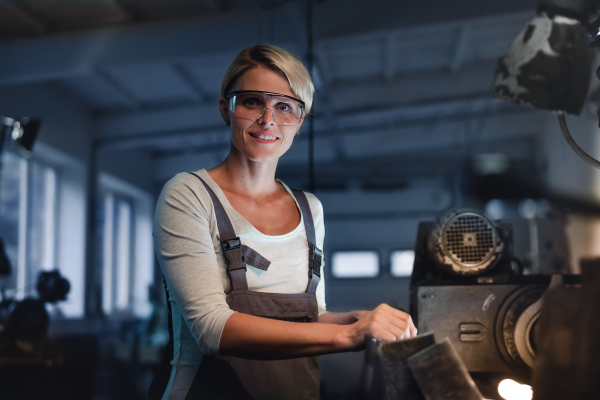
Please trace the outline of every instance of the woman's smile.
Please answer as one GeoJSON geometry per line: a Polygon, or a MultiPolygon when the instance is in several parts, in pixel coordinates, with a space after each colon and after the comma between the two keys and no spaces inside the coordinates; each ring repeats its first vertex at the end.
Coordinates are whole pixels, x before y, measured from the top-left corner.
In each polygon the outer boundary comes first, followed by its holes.
{"type": "Polygon", "coordinates": [[[274,134],[267,132],[248,132],[249,135],[256,141],[260,143],[274,143],[281,138],[279,138],[279,137],[274,134]]]}

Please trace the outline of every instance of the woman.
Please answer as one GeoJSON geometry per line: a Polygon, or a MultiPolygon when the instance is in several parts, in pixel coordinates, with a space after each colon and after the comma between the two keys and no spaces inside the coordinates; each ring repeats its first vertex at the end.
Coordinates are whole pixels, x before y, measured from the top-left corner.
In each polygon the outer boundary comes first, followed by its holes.
{"type": "Polygon", "coordinates": [[[154,230],[156,250],[164,276],[172,319],[170,325],[172,338],[166,364],[151,386],[151,398],[178,399],[216,398],[229,399],[317,399],[319,395],[318,355],[363,349],[366,338],[383,342],[414,336],[416,330],[408,314],[382,304],[373,311],[356,311],[342,314],[325,311],[324,283],[320,276],[324,231],[322,206],[314,195],[290,189],[274,177],[278,160],[290,147],[311,107],[314,89],[309,74],[298,59],[282,49],[269,45],[259,45],[242,50],[228,69],[222,84],[219,108],[226,125],[230,126],[231,143],[230,152],[225,161],[212,169],[178,174],[166,184],[158,201],[154,230]]]}

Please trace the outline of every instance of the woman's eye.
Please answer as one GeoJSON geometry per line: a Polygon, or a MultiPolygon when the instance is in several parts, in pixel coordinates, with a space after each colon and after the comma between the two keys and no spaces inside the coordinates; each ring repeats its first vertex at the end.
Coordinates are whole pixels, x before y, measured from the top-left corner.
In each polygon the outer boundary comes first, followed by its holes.
{"type": "Polygon", "coordinates": [[[246,98],[245,100],[244,98],[243,104],[248,107],[255,107],[259,105],[260,104],[258,100],[254,98],[246,98]]]}
{"type": "Polygon", "coordinates": [[[292,111],[292,109],[289,104],[283,103],[279,103],[277,106],[277,108],[279,111],[288,112],[292,111]]]}

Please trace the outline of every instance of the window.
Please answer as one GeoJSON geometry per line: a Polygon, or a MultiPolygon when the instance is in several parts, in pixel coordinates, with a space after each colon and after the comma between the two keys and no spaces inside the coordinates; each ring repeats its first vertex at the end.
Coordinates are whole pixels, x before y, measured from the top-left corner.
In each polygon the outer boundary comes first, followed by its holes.
{"type": "Polygon", "coordinates": [[[130,278],[132,259],[132,239],[133,235],[132,228],[132,202],[109,193],[104,196],[103,207],[104,213],[102,264],[103,270],[103,309],[108,315],[114,311],[126,311],[130,304],[131,282],[130,278]]]}
{"type": "Polygon", "coordinates": [[[412,250],[406,250],[402,251],[395,251],[391,253],[391,275],[394,277],[410,277],[412,273],[415,257],[415,252],[412,250]]]}
{"type": "Polygon", "coordinates": [[[336,278],[369,278],[379,276],[379,254],[374,251],[339,251],[332,254],[332,276],[336,278]]]}
{"type": "Polygon", "coordinates": [[[35,293],[35,285],[39,271],[55,269],[55,224],[56,170],[34,161],[27,160],[5,151],[0,172],[0,236],[3,240],[12,271],[8,277],[0,277],[0,285],[5,291],[7,296],[19,299],[35,293]]]}
{"type": "Polygon", "coordinates": [[[102,307],[105,314],[143,317],[148,315],[151,310],[148,294],[148,290],[153,281],[154,272],[152,242],[152,196],[126,183],[106,174],[101,174],[100,183],[102,194],[98,206],[98,243],[100,247],[98,254],[99,265],[102,271],[102,307]]]}

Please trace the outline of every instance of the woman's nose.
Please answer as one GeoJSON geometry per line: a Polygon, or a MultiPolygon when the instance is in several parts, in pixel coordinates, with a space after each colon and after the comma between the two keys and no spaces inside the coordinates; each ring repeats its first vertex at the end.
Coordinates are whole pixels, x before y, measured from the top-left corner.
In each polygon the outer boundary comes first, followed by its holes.
{"type": "Polygon", "coordinates": [[[268,125],[275,125],[276,123],[274,112],[273,108],[269,107],[266,107],[259,117],[258,120],[259,124],[268,125]]]}

